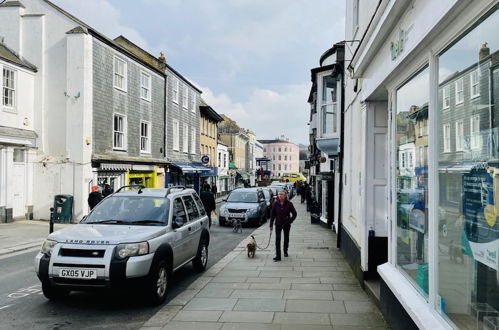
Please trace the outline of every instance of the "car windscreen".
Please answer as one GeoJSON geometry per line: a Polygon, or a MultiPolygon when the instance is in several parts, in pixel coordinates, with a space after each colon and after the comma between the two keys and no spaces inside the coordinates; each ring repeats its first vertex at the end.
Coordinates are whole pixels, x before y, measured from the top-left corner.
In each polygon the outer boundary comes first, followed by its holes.
{"type": "Polygon", "coordinates": [[[229,196],[227,200],[229,202],[237,202],[254,203],[258,202],[257,193],[254,191],[233,191],[229,196]]]}
{"type": "Polygon", "coordinates": [[[96,223],[119,224],[144,225],[166,225],[168,221],[169,199],[144,196],[110,196],[97,205],[82,223],[96,223]]]}

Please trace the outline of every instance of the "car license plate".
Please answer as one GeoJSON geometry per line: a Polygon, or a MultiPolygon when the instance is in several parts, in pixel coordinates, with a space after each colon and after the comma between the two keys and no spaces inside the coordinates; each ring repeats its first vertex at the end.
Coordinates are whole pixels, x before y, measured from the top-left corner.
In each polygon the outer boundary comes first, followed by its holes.
{"type": "Polygon", "coordinates": [[[97,270],[95,269],[89,269],[69,268],[63,268],[59,270],[59,276],[63,278],[82,279],[96,279],[97,277],[97,270]]]}
{"type": "Polygon", "coordinates": [[[229,217],[238,218],[244,218],[244,213],[231,213],[230,212],[229,217]]]}

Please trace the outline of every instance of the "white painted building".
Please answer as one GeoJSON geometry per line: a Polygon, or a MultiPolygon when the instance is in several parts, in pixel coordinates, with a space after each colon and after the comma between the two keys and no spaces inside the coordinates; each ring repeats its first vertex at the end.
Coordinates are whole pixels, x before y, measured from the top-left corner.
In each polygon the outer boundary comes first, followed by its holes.
{"type": "Polygon", "coordinates": [[[224,144],[219,141],[217,145],[217,164],[218,170],[217,183],[218,193],[225,193],[233,189],[233,184],[234,186],[233,179],[229,172],[229,155],[228,146],[224,144]]]}
{"type": "Polygon", "coordinates": [[[0,222],[11,221],[13,217],[32,217],[33,195],[33,162],[36,156],[37,138],[35,131],[35,113],[39,108],[35,107],[34,86],[37,75],[37,68],[5,44],[0,42],[0,132],[0,222]]]}
{"type": "Polygon", "coordinates": [[[499,72],[499,38],[496,31],[499,24],[499,1],[420,0],[416,1],[371,1],[347,0],[346,12],[345,59],[348,64],[345,71],[344,174],[340,237],[341,247],[355,274],[362,282],[375,271],[380,275],[379,288],[372,291],[379,296],[381,310],[390,328],[418,329],[468,329],[497,328],[499,311],[499,288],[497,282],[499,265],[498,194],[499,180],[497,111],[499,72]],[[487,144],[487,152],[483,152],[479,143],[473,151],[473,139],[487,144]],[[427,120],[428,130],[416,130],[427,120]]]}

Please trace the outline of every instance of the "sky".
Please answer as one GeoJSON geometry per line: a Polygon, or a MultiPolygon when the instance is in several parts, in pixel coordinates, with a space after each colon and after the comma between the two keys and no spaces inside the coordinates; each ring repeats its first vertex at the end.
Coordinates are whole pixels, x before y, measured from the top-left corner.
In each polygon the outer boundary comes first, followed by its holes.
{"type": "Polygon", "coordinates": [[[51,0],[56,4],[110,38],[122,35],[154,55],[164,52],[170,65],[202,90],[202,97],[214,110],[235,120],[239,126],[254,131],[259,139],[272,139],[284,134],[293,142],[308,145],[308,130],[309,106],[307,101],[311,86],[310,69],[319,66],[319,57],[335,43],[344,39],[345,0],[138,0],[51,0]]]}

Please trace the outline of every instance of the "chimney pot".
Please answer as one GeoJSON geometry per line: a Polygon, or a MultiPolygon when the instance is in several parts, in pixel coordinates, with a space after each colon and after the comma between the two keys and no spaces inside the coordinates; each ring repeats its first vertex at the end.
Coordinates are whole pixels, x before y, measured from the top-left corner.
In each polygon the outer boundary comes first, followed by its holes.
{"type": "Polygon", "coordinates": [[[486,42],[484,43],[483,43],[480,49],[479,54],[479,59],[480,61],[484,59],[485,58],[490,55],[490,49],[487,42],[486,42]]]}

